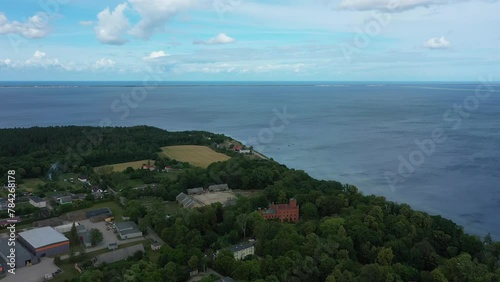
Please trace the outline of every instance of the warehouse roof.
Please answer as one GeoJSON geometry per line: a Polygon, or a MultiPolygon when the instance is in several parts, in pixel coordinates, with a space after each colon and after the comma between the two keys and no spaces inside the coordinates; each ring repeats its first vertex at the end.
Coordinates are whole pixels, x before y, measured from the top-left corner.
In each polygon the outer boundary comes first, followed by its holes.
{"type": "Polygon", "coordinates": [[[20,232],[19,235],[21,237],[36,249],[45,246],[70,240],[53,228],[48,226],[46,227],[36,228],[28,231],[20,232]]]}

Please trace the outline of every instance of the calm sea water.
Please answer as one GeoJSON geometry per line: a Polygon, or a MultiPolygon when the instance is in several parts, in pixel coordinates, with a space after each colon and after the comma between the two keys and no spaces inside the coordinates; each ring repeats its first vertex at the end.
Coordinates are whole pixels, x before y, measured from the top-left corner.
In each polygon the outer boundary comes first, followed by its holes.
{"type": "Polygon", "coordinates": [[[304,170],[315,178],[336,180],[355,185],[365,193],[385,196],[390,200],[409,203],[412,207],[447,217],[464,226],[467,231],[481,235],[491,232],[495,238],[500,239],[500,94],[500,84],[494,84],[476,91],[480,85],[473,83],[435,83],[431,84],[403,83],[382,84],[378,83],[255,83],[248,85],[241,83],[167,83],[148,89],[133,86],[138,83],[66,83],[59,83],[31,83],[1,83],[0,92],[0,128],[63,125],[98,125],[104,120],[116,126],[148,125],[174,131],[195,129],[223,133],[250,145],[289,167],[304,170]]]}

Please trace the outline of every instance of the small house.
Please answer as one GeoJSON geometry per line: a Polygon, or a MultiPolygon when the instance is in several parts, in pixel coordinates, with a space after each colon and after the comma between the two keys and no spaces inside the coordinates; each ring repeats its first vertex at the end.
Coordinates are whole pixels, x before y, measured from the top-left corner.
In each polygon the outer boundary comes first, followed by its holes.
{"type": "Polygon", "coordinates": [[[34,206],[38,208],[42,208],[46,207],[46,201],[43,199],[39,197],[35,196],[31,196],[30,198],[29,196],[29,203],[34,206]]]}

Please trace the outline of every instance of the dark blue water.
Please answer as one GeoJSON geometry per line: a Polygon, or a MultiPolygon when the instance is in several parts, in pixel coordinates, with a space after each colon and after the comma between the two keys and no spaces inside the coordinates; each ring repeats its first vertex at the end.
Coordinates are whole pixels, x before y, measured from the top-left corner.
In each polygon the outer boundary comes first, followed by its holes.
{"type": "Polygon", "coordinates": [[[150,125],[169,130],[187,130],[196,129],[224,133],[249,145],[289,167],[304,170],[316,178],[336,180],[353,184],[366,193],[382,195],[391,200],[408,203],[414,208],[445,216],[465,226],[467,231],[481,235],[491,232],[496,238],[500,238],[500,105],[500,84],[488,84],[486,88],[477,83],[388,83],[294,83],[290,82],[245,84],[237,82],[227,83],[167,83],[147,89],[140,83],[100,83],[95,87],[89,86],[96,83],[36,83],[37,87],[27,87],[27,83],[15,82],[0,86],[0,128],[63,125],[98,125],[105,122],[109,125],[150,125]]]}

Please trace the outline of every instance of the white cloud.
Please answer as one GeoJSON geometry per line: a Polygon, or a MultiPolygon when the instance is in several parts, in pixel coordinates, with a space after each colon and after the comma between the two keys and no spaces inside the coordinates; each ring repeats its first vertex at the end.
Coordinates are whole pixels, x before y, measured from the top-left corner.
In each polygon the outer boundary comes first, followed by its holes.
{"type": "Polygon", "coordinates": [[[80,25],[85,26],[89,26],[94,24],[94,21],[83,21],[83,20],[79,22],[80,25]]]}
{"type": "Polygon", "coordinates": [[[99,13],[97,16],[98,20],[98,24],[95,26],[95,30],[97,38],[101,43],[107,44],[118,45],[122,45],[128,41],[123,36],[126,31],[130,28],[130,24],[128,18],[124,14],[124,12],[128,7],[126,3],[119,4],[111,13],[109,7],[99,13]]]}
{"type": "Polygon", "coordinates": [[[115,66],[117,64],[114,61],[108,58],[102,58],[97,61],[96,62],[94,65],[95,68],[100,69],[107,68],[111,68],[115,66]]]}
{"type": "Polygon", "coordinates": [[[46,56],[46,53],[36,50],[36,51],[33,56],[33,58],[40,59],[46,56]]]}
{"type": "Polygon", "coordinates": [[[7,59],[4,60],[0,59],[0,66],[4,65],[8,66],[11,65],[12,61],[11,60],[7,58],[7,59]]]}
{"type": "Polygon", "coordinates": [[[434,5],[440,5],[463,2],[468,0],[342,0],[338,6],[339,9],[358,10],[381,10],[398,11],[402,11],[412,9],[418,7],[428,7],[434,5]]]}
{"type": "Polygon", "coordinates": [[[138,12],[142,18],[129,32],[130,34],[143,39],[149,39],[155,31],[161,30],[164,26],[166,22],[176,15],[179,11],[195,6],[197,1],[189,0],[128,0],[134,10],[138,12]]]}
{"type": "Polygon", "coordinates": [[[228,44],[236,42],[236,40],[235,39],[230,37],[224,33],[221,33],[216,36],[207,40],[197,40],[193,41],[193,44],[212,45],[224,44],[228,44]]]}
{"type": "Polygon", "coordinates": [[[153,51],[152,53],[145,57],[143,58],[146,59],[155,59],[157,58],[169,56],[169,54],[168,54],[163,51],[153,51]]]}
{"type": "Polygon", "coordinates": [[[451,45],[450,43],[445,37],[441,36],[442,37],[437,37],[429,39],[428,41],[424,43],[424,47],[430,49],[447,49],[451,47],[451,45]]]}
{"type": "Polygon", "coordinates": [[[48,24],[43,17],[37,14],[31,17],[29,17],[27,22],[9,21],[4,13],[0,13],[0,34],[17,34],[26,38],[41,38],[46,36],[50,31],[48,24]]]}

